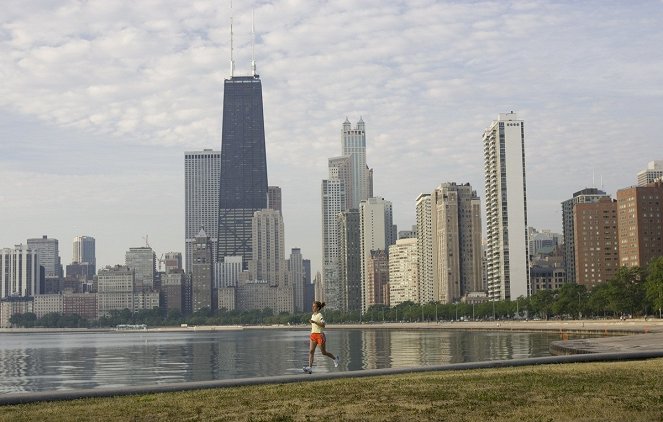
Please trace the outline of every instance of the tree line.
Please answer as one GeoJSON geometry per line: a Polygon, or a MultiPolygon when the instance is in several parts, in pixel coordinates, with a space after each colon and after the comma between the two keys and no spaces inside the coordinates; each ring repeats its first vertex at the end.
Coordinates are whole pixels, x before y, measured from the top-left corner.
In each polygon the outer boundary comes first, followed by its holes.
{"type": "MultiPolygon", "coordinates": [[[[446,304],[432,303],[422,305],[411,302],[406,302],[392,307],[384,305],[373,305],[364,312],[355,311],[323,310],[327,323],[348,323],[440,321],[518,319],[540,319],[561,318],[568,319],[591,318],[612,318],[626,316],[640,317],[650,315],[660,316],[663,305],[663,257],[659,257],[646,268],[634,267],[621,267],[613,278],[588,290],[585,286],[569,283],[556,290],[541,290],[527,298],[523,297],[510,301],[496,301],[473,304],[463,303],[446,304]]],[[[276,313],[271,309],[241,311],[221,309],[213,312],[207,307],[187,316],[177,311],[156,308],[132,312],[128,309],[112,311],[96,320],[87,320],[77,315],[64,315],[52,313],[39,318],[33,313],[15,314],[9,320],[14,327],[77,328],[93,328],[114,327],[120,324],[145,324],[150,327],[187,325],[292,325],[307,324],[311,312],[293,313],[276,313]]]]}

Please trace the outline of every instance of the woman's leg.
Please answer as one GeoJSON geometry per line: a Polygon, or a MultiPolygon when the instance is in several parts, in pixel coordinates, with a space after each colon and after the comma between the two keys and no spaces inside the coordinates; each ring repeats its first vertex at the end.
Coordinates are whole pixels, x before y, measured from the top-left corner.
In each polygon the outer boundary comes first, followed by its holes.
{"type": "Polygon", "coordinates": [[[321,353],[324,355],[332,359],[333,361],[335,358],[335,356],[331,353],[326,351],[326,342],[324,342],[320,345],[321,353]]]}
{"type": "MultiPolygon", "coordinates": [[[[311,340],[310,342],[309,357],[309,362],[308,366],[311,367],[312,367],[314,359],[314,355],[316,348],[317,344],[315,341],[311,340]]],[[[324,343],[321,347],[322,350],[324,350],[324,343]]]]}

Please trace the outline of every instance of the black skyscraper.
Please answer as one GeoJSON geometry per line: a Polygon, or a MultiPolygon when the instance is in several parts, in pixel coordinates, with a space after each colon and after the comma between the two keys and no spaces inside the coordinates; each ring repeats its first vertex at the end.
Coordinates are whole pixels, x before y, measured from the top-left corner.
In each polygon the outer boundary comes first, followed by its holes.
{"type": "Polygon", "coordinates": [[[267,208],[267,193],[268,189],[261,81],[258,75],[252,76],[234,76],[224,81],[224,96],[222,134],[220,182],[218,242],[218,262],[222,262],[224,256],[242,256],[244,269],[252,257],[251,238],[251,221],[255,211],[267,208]]]}

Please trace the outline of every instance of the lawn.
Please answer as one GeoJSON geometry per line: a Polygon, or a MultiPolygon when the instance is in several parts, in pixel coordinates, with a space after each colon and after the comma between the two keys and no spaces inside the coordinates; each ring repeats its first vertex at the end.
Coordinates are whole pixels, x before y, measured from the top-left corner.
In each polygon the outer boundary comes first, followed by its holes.
{"type": "Polygon", "coordinates": [[[509,368],[420,373],[412,374],[232,388],[42,403],[0,407],[0,421],[42,421],[65,420],[90,421],[161,421],[167,420],[188,421],[230,420],[249,421],[314,421],[318,420],[341,421],[561,421],[663,421],[663,359],[642,361],[566,364],[509,368]]]}

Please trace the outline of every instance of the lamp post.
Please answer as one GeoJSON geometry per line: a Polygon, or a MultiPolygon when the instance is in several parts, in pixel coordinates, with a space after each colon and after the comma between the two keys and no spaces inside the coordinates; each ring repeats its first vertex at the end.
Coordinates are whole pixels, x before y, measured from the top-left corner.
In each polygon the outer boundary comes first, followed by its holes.
{"type": "Polygon", "coordinates": [[[438,322],[438,304],[436,301],[435,306],[435,315],[436,325],[438,322]]]}

